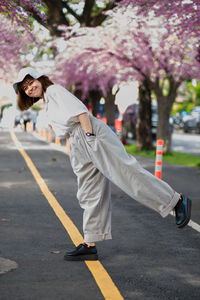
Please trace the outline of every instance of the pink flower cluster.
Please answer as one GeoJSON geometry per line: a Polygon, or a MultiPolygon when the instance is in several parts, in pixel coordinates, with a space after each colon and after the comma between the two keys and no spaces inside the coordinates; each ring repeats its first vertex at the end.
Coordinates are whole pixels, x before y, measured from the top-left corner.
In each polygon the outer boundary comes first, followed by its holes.
{"type": "Polygon", "coordinates": [[[147,16],[148,14],[153,12],[156,17],[164,16],[174,27],[175,31],[181,33],[185,31],[190,32],[194,32],[199,36],[200,18],[200,0],[190,0],[186,1],[180,0],[161,0],[163,1],[157,0],[123,0],[115,3],[121,7],[126,7],[130,6],[138,8],[137,14],[140,15],[147,16]]]}
{"type": "Polygon", "coordinates": [[[138,15],[138,10],[129,8],[127,11],[112,13],[112,17],[104,26],[95,28],[80,28],[76,30],[72,28],[63,28],[66,41],[67,47],[64,53],[60,53],[56,58],[55,79],[65,86],[74,84],[82,90],[85,96],[90,89],[100,89],[106,95],[107,90],[113,85],[130,79],[143,80],[147,78],[152,82],[161,79],[173,77],[176,82],[181,82],[188,79],[195,78],[200,78],[200,65],[196,59],[199,46],[197,35],[193,31],[188,36],[188,31],[176,32],[172,23],[170,24],[167,19],[163,17],[143,16],[138,15]]]}
{"type": "Polygon", "coordinates": [[[14,23],[7,19],[4,15],[0,15],[0,47],[1,51],[0,56],[0,63],[1,67],[0,72],[0,79],[8,82],[12,81],[13,76],[15,76],[16,70],[22,66],[20,65],[25,65],[26,63],[25,61],[21,62],[20,56],[26,49],[26,48],[32,41],[32,35],[28,32],[24,30],[24,27],[18,28],[18,31],[17,31],[14,23]]]}
{"type": "Polygon", "coordinates": [[[40,11],[41,7],[45,6],[44,5],[43,1],[37,0],[20,0],[20,5],[17,1],[1,0],[0,3],[0,13],[4,14],[7,17],[13,22],[15,21],[16,22],[21,26],[25,27],[27,29],[29,28],[30,22],[31,13],[30,13],[26,11],[21,7],[29,7],[33,9],[40,17],[41,19],[45,20],[45,14],[40,11]]]}

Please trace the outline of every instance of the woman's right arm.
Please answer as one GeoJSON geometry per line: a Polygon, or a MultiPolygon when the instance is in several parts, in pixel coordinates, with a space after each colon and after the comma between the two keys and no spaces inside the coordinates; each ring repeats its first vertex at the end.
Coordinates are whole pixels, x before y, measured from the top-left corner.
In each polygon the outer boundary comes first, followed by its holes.
{"type": "Polygon", "coordinates": [[[82,128],[85,132],[86,134],[87,132],[92,134],[93,132],[92,125],[88,115],[88,113],[83,113],[77,116],[77,117],[79,120],[82,128]]]}

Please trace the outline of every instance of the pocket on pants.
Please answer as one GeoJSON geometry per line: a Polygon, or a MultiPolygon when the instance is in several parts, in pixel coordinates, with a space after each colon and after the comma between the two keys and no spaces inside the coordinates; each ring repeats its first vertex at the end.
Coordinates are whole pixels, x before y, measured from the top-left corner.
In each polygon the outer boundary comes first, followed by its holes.
{"type": "Polygon", "coordinates": [[[97,139],[96,135],[94,136],[88,136],[90,137],[86,136],[85,141],[86,139],[86,144],[91,148],[94,150],[97,148],[97,139]]]}
{"type": "Polygon", "coordinates": [[[87,136],[85,133],[86,141],[91,142],[89,141],[94,141],[96,139],[96,135],[92,136],[87,136]]]}

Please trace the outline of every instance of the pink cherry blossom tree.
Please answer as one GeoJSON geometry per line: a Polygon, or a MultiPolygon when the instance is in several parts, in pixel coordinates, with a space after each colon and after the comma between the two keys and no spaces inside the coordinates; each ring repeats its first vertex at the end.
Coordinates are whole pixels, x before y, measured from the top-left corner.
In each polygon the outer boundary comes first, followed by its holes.
{"type": "MultiPolygon", "coordinates": [[[[113,64],[120,66],[117,73],[120,80],[126,80],[131,76],[137,78],[143,85],[148,86],[148,90],[153,90],[157,98],[159,118],[158,126],[157,137],[165,140],[165,152],[170,151],[170,146],[169,117],[172,105],[176,97],[177,91],[182,81],[191,78],[199,77],[199,65],[195,58],[197,53],[198,45],[198,41],[194,33],[189,36],[183,32],[178,34],[166,24],[164,19],[149,18],[139,17],[128,9],[127,13],[122,14],[118,13],[102,28],[91,32],[92,29],[84,29],[84,31],[71,32],[72,37],[70,40],[73,55],[74,67],[66,67],[71,60],[67,58],[65,67],[70,77],[74,70],[77,70],[74,80],[81,83],[87,89],[88,83],[86,83],[89,78],[93,78],[92,83],[98,82],[99,76],[91,76],[91,74],[97,74],[98,69],[98,65],[106,71],[112,71],[113,64]],[[76,54],[75,51],[81,51],[81,56],[76,54]],[[111,65],[106,65],[107,61],[111,61],[111,65]],[[98,61],[97,66],[94,60],[98,61]],[[105,57],[102,61],[100,57],[105,57]],[[86,68],[80,69],[86,65],[86,68]],[[96,43],[99,39],[100,43],[96,43]],[[84,57],[83,61],[80,57],[84,57]],[[92,56],[91,52],[95,53],[92,56]],[[93,70],[92,72],[87,70],[93,70]]],[[[113,70],[116,76],[116,69],[113,70]]]]}
{"type": "MultiPolygon", "coordinates": [[[[140,16],[145,17],[150,15],[152,17],[163,18],[165,24],[165,28],[170,31],[171,35],[173,33],[181,40],[190,37],[191,34],[193,38],[195,37],[194,47],[195,59],[200,63],[200,42],[198,42],[199,37],[200,19],[200,4],[199,0],[191,0],[187,1],[177,0],[165,0],[161,1],[155,0],[123,0],[117,5],[126,10],[127,7],[137,7],[137,17],[140,16]]],[[[149,122],[144,122],[144,109],[145,105],[149,106],[148,101],[140,106],[139,115],[137,127],[140,132],[144,131],[145,127],[148,127],[149,122]]],[[[152,87],[152,84],[150,84],[149,80],[145,80],[141,86],[140,84],[141,90],[143,93],[143,97],[140,97],[140,104],[142,99],[148,99],[149,91],[152,87]],[[147,96],[146,98],[144,94],[147,96]]],[[[138,133],[137,145],[139,149],[146,147],[144,135],[138,133]]],[[[169,84],[170,82],[170,87],[174,86],[169,93],[175,95],[177,90],[178,82],[176,84],[172,83],[172,77],[170,77],[169,84]]],[[[161,98],[162,93],[161,88],[158,93],[159,88],[157,83],[156,93],[157,97],[161,98]]],[[[170,148],[170,139],[167,140],[169,141],[165,143],[165,151],[168,151],[170,148]]],[[[191,75],[186,72],[185,77],[183,76],[186,80],[192,78],[195,74],[191,75]]],[[[162,126],[158,126],[158,136],[162,136],[164,134],[159,133],[162,126]]],[[[195,66],[192,66],[191,70],[198,67],[195,62],[194,63],[195,66]]],[[[187,55],[183,54],[182,57],[187,57],[187,55]]],[[[194,55],[191,59],[194,61],[194,55]]],[[[161,82],[158,79],[157,82],[161,82]]],[[[160,116],[158,120],[161,120],[160,116]]],[[[151,113],[149,110],[149,115],[151,113]]]]}
{"type": "MultiPolygon", "coordinates": [[[[165,152],[170,151],[171,139],[168,123],[172,105],[176,97],[178,88],[184,80],[200,77],[200,65],[196,58],[199,49],[198,38],[195,32],[188,36],[188,32],[178,32],[177,35],[172,24],[172,29],[168,26],[166,26],[165,18],[155,18],[142,16],[134,26],[132,21],[132,26],[126,26],[129,28],[126,36],[132,36],[132,43],[128,44],[130,48],[126,51],[132,55],[123,55],[118,46],[114,49],[113,53],[122,59],[130,63],[133,69],[138,72],[138,79],[148,87],[147,90],[153,90],[156,96],[158,104],[158,113],[159,117],[157,134],[157,138],[161,138],[164,139],[164,148],[165,152]]],[[[117,19],[120,18],[118,14],[117,19]]]]}
{"type": "MultiPolygon", "coordinates": [[[[143,0],[125,1],[121,2],[126,6],[130,3],[136,7],[135,11],[130,7],[123,13],[119,11],[111,15],[111,19],[104,26],[95,29],[81,28],[77,30],[72,29],[70,34],[71,38],[67,42],[67,55],[59,54],[56,59],[56,71],[62,73],[60,77],[58,73],[58,78],[61,82],[65,77],[65,84],[74,84],[82,90],[82,97],[97,89],[103,93],[105,97],[112,94],[114,84],[118,83],[123,80],[128,80],[131,76],[140,82],[140,86],[144,88],[140,90],[142,95],[140,100],[143,100],[145,87],[148,92],[146,99],[150,99],[150,91],[153,90],[157,98],[159,111],[159,116],[158,137],[164,139],[165,143],[165,151],[170,151],[170,134],[168,130],[168,119],[173,101],[175,99],[178,88],[184,79],[198,78],[199,74],[198,55],[199,48],[197,30],[198,19],[196,17],[198,14],[199,8],[197,0],[190,1],[192,5],[184,6],[188,1],[160,1],[149,1],[143,0]],[[156,13],[156,18],[152,13],[156,13]],[[164,2],[164,6],[160,4],[164,2]]],[[[144,124],[143,119],[139,116],[140,123],[139,128],[144,124]]],[[[139,145],[143,148],[144,138],[139,145]]],[[[144,129],[140,131],[144,132],[143,137],[147,136],[144,129]]],[[[137,135],[141,137],[141,133],[137,135]]]]}
{"type": "Polygon", "coordinates": [[[26,51],[27,47],[32,41],[32,35],[24,30],[24,28],[18,26],[18,31],[16,31],[16,22],[13,23],[3,15],[0,15],[0,46],[1,50],[0,55],[0,62],[1,66],[0,73],[0,79],[6,82],[12,82],[14,76],[16,76],[17,69],[26,64],[26,61],[21,61],[20,55],[26,51]]]}

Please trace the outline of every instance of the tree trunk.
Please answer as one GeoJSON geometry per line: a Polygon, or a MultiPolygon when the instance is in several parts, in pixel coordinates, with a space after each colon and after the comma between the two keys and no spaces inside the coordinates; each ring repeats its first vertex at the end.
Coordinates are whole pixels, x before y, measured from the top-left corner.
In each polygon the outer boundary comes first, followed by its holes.
{"type": "Polygon", "coordinates": [[[146,79],[140,84],[139,89],[139,107],[137,120],[136,129],[136,147],[139,151],[143,149],[144,149],[148,150],[153,148],[152,141],[152,128],[151,130],[152,125],[151,118],[152,114],[151,107],[151,91],[148,83],[146,79]]]}
{"type": "Polygon", "coordinates": [[[180,85],[180,82],[175,82],[173,78],[172,77],[167,79],[169,79],[169,90],[168,95],[164,96],[161,88],[158,82],[156,84],[154,88],[155,93],[157,98],[158,108],[158,116],[157,135],[157,139],[163,139],[164,143],[163,153],[169,153],[171,149],[171,133],[169,120],[171,112],[172,106],[176,98],[177,94],[177,90],[180,85]]]}
{"type": "Polygon", "coordinates": [[[89,103],[91,104],[92,108],[92,112],[93,116],[97,116],[99,107],[99,103],[102,96],[102,92],[98,90],[90,90],[88,94],[89,103]]]}
{"type": "Polygon", "coordinates": [[[112,88],[110,88],[107,93],[106,97],[105,98],[105,112],[107,120],[107,124],[112,127],[114,128],[115,124],[115,114],[116,110],[115,99],[115,95],[112,94],[112,88]]]}
{"type": "MultiPolygon", "coordinates": [[[[99,103],[102,96],[102,92],[99,90],[89,90],[89,91],[85,100],[85,102],[83,99],[83,102],[86,106],[88,102],[88,104],[91,105],[92,109],[92,114],[93,116],[97,116],[99,108],[99,103]]],[[[72,86],[68,87],[68,90],[73,94],[79,99],[81,100],[82,98],[82,90],[78,88],[77,87],[74,83],[72,86]]]]}
{"type": "Polygon", "coordinates": [[[163,139],[164,143],[164,147],[163,149],[164,153],[166,153],[170,152],[171,148],[171,133],[169,123],[170,114],[172,106],[172,103],[170,103],[168,97],[164,96],[160,96],[158,99],[158,117],[157,132],[157,136],[156,134],[157,139],[163,139]]]}

